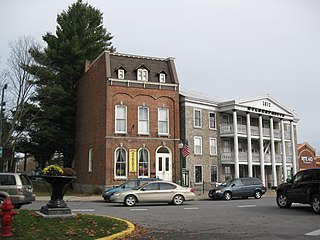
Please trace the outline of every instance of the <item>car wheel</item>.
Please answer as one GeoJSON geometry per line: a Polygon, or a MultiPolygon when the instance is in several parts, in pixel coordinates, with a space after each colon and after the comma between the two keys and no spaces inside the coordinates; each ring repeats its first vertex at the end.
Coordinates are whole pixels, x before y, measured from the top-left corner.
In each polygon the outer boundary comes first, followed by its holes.
{"type": "Polygon", "coordinates": [[[172,202],[173,202],[174,205],[179,205],[183,204],[184,200],[184,197],[181,195],[175,195],[172,202]]]}
{"type": "Polygon", "coordinates": [[[262,195],[261,191],[258,190],[254,192],[254,197],[255,199],[259,199],[263,196],[262,195]]]}
{"type": "Polygon", "coordinates": [[[319,214],[320,214],[320,195],[318,194],[316,194],[312,196],[311,203],[312,208],[314,213],[319,214]]]}
{"type": "Polygon", "coordinates": [[[232,196],[231,192],[225,192],[224,195],[224,199],[228,201],[232,198],[232,196]]]}
{"type": "Polygon", "coordinates": [[[281,208],[289,208],[291,206],[291,202],[288,201],[287,197],[284,193],[280,193],[278,194],[277,195],[276,199],[277,205],[281,208]]]}
{"type": "Polygon", "coordinates": [[[137,203],[137,199],[136,197],[132,195],[127,195],[124,201],[124,203],[125,205],[130,207],[135,205],[137,203]]]}

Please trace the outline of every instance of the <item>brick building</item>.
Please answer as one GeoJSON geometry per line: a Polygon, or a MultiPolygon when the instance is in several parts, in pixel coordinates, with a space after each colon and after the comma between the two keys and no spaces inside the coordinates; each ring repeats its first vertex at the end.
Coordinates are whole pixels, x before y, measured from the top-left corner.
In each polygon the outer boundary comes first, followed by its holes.
{"type": "Polygon", "coordinates": [[[298,144],[298,158],[297,158],[299,170],[302,170],[316,167],[320,167],[320,156],[316,156],[316,150],[311,146],[307,143],[306,142],[302,144],[298,144]]]}
{"type": "Polygon", "coordinates": [[[141,56],[117,53],[103,52],[98,58],[91,63],[87,63],[85,72],[78,85],[78,102],[77,109],[75,165],[77,173],[77,183],[75,187],[83,191],[90,191],[108,186],[119,184],[128,179],[139,177],[158,177],[171,181],[176,181],[180,180],[179,171],[179,113],[179,83],[173,58],[162,58],[141,56]]]}

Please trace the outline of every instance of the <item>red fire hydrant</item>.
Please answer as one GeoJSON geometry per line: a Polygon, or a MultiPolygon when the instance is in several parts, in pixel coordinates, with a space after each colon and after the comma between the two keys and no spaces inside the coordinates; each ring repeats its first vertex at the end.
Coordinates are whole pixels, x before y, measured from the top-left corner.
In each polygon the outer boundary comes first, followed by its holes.
{"type": "Polygon", "coordinates": [[[13,235],[11,231],[12,227],[12,216],[17,214],[17,212],[12,210],[14,207],[11,202],[10,198],[6,198],[3,203],[4,204],[0,205],[0,210],[1,208],[2,212],[0,212],[0,216],[2,221],[0,237],[10,237],[13,235]]]}

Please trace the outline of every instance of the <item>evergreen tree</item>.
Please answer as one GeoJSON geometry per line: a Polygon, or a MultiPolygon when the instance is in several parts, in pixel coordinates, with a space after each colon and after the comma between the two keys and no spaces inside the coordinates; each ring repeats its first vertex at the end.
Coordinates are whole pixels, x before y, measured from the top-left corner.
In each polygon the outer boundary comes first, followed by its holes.
{"type": "Polygon", "coordinates": [[[53,156],[54,153],[62,153],[64,157],[64,166],[71,166],[74,154],[75,136],[76,93],[77,82],[81,77],[84,71],[85,60],[94,60],[103,50],[114,51],[111,41],[112,37],[103,26],[103,19],[101,11],[79,0],[68,8],[67,12],[64,11],[57,16],[57,21],[56,36],[49,32],[43,36],[43,40],[48,44],[43,53],[36,49],[32,49],[31,53],[37,63],[38,64],[24,67],[38,78],[34,82],[37,93],[33,100],[38,108],[38,118],[35,124],[34,129],[30,134],[33,143],[39,147],[38,155],[45,156],[53,156]]]}

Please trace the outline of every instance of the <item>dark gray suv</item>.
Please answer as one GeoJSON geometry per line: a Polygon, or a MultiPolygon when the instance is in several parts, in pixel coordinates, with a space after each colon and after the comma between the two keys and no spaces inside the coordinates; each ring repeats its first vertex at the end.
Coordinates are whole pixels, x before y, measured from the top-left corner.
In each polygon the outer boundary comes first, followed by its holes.
{"type": "Polygon", "coordinates": [[[294,203],[298,203],[307,204],[311,205],[312,209],[316,214],[320,214],[320,168],[315,168],[311,169],[303,170],[295,174],[295,176],[291,179],[287,179],[287,183],[283,183],[276,188],[277,195],[276,198],[277,205],[281,208],[288,208],[294,203]]]}
{"type": "Polygon", "coordinates": [[[253,197],[257,199],[260,199],[266,192],[266,188],[262,182],[257,178],[245,177],[247,178],[235,178],[227,181],[223,183],[217,187],[210,190],[208,194],[209,197],[213,199],[222,199],[229,200],[232,198],[240,197],[244,198],[253,197]]]}

